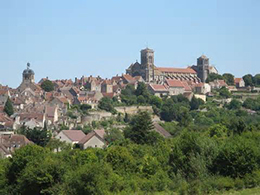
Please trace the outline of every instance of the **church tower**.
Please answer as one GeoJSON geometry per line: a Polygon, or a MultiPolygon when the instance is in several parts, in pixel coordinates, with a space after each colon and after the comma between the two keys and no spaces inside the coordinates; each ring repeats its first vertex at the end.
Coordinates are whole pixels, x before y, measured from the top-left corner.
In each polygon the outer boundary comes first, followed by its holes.
{"type": "Polygon", "coordinates": [[[27,63],[27,70],[26,68],[23,72],[23,80],[22,82],[27,84],[32,83],[36,82],[35,81],[34,77],[35,75],[34,71],[30,69],[30,63],[27,63]]]}
{"type": "Polygon", "coordinates": [[[197,59],[197,71],[198,77],[202,80],[200,81],[205,82],[208,77],[209,73],[209,58],[208,58],[204,55],[203,55],[197,59]]]}
{"type": "Polygon", "coordinates": [[[141,50],[141,65],[143,72],[143,77],[146,82],[150,82],[154,80],[154,51],[151,49],[148,48],[141,50]]]}

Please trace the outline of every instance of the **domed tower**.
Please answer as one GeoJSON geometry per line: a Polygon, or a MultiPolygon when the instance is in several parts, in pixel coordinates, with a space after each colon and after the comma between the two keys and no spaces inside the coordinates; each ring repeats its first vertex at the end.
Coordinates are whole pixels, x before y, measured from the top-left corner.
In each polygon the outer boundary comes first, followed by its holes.
{"type": "Polygon", "coordinates": [[[144,72],[144,74],[143,76],[145,81],[148,82],[153,81],[154,77],[154,51],[151,49],[148,48],[141,50],[141,66],[144,72]]]}
{"type": "Polygon", "coordinates": [[[35,74],[33,70],[31,69],[30,68],[30,63],[27,63],[27,70],[26,68],[23,72],[23,83],[34,83],[35,81],[35,77],[34,79],[35,74]]]}
{"type": "Polygon", "coordinates": [[[208,58],[204,55],[203,55],[197,59],[197,69],[198,77],[202,80],[200,81],[205,82],[208,77],[209,73],[209,58],[208,58]]]}

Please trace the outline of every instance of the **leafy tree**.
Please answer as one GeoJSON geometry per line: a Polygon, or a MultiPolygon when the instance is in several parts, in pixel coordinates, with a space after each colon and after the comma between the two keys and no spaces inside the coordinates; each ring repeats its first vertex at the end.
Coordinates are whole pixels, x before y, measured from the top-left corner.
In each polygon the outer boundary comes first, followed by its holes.
{"type": "Polygon", "coordinates": [[[53,91],[54,89],[54,85],[50,80],[46,80],[42,82],[41,87],[44,91],[49,92],[53,91]]]}
{"type": "Polygon", "coordinates": [[[29,163],[33,161],[41,161],[44,159],[46,152],[42,147],[33,144],[29,144],[29,145],[22,147],[14,153],[14,154],[11,160],[10,161],[11,163],[8,169],[7,176],[9,186],[10,185],[15,185],[12,187],[16,188],[17,182],[17,178],[18,180],[20,176],[23,171],[27,165],[29,163]]]}
{"type": "Polygon", "coordinates": [[[121,94],[125,96],[130,96],[135,95],[135,89],[133,85],[127,85],[126,88],[121,91],[121,94]]]}
{"type": "Polygon", "coordinates": [[[190,103],[191,110],[196,110],[200,107],[199,106],[204,104],[204,101],[202,99],[198,98],[197,99],[194,95],[190,103]]]}
{"type": "Polygon", "coordinates": [[[239,100],[233,99],[226,107],[231,110],[237,110],[241,108],[242,106],[242,104],[239,100]]]}
{"type": "Polygon", "coordinates": [[[113,128],[109,130],[108,129],[105,136],[105,140],[110,143],[115,141],[124,139],[123,133],[118,129],[117,128],[113,128]]]}
{"type": "Polygon", "coordinates": [[[89,111],[87,110],[90,110],[92,108],[91,105],[87,104],[81,104],[79,107],[81,111],[85,114],[89,111]]]}
{"type": "Polygon", "coordinates": [[[114,108],[112,99],[108,97],[103,97],[99,102],[98,107],[103,110],[113,113],[116,113],[116,110],[114,108]]]}
{"type": "Polygon", "coordinates": [[[258,166],[259,154],[259,149],[254,142],[250,141],[250,140],[245,138],[242,136],[236,136],[233,138],[231,138],[224,143],[226,144],[222,146],[219,153],[214,161],[212,168],[212,169],[214,173],[218,173],[224,176],[229,176],[234,178],[238,177],[242,177],[246,174],[248,173],[252,173],[258,166]]]}
{"type": "Polygon", "coordinates": [[[136,90],[135,91],[135,95],[138,96],[143,96],[145,98],[149,98],[149,94],[150,95],[148,91],[147,86],[146,87],[145,83],[141,82],[139,82],[136,90]]]}
{"type": "Polygon", "coordinates": [[[53,139],[49,139],[51,140],[47,143],[46,148],[48,148],[52,151],[58,152],[62,150],[71,149],[71,145],[67,144],[64,140],[63,142],[58,139],[52,138],[53,139]]]}
{"type": "Polygon", "coordinates": [[[37,127],[33,128],[35,129],[31,129],[24,127],[23,127],[19,130],[18,131],[19,133],[24,135],[31,141],[36,144],[40,146],[46,146],[49,141],[51,137],[50,131],[49,133],[46,129],[35,128],[37,127]]]}
{"type": "Polygon", "coordinates": [[[63,174],[65,173],[65,168],[64,163],[60,162],[59,160],[54,158],[50,156],[49,156],[40,161],[32,161],[26,166],[18,180],[19,192],[19,193],[24,194],[52,194],[50,193],[54,191],[53,187],[56,188],[58,187],[54,186],[58,184],[62,181],[63,174]]]}
{"type": "Polygon", "coordinates": [[[215,73],[210,73],[208,76],[207,80],[206,78],[206,83],[208,83],[218,79],[218,80],[222,80],[224,78],[220,75],[215,73]]]}
{"type": "Polygon", "coordinates": [[[211,137],[222,138],[226,138],[227,136],[228,131],[227,127],[221,124],[216,124],[212,126],[209,129],[210,138],[211,137]]]}
{"type": "Polygon", "coordinates": [[[11,101],[9,97],[8,98],[5,104],[4,108],[4,112],[9,116],[11,116],[14,112],[13,106],[11,101]]]}
{"type": "Polygon", "coordinates": [[[253,86],[254,84],[254,79],[252,75],[250,74],[246,74],[248,75],[243,76],[243,79],[245,83],[245,86],[253,86]]]}
{"type": "Polygon", "coordinates": [[[231,97],[231,93],[229,91],[226,87],[222,87],[219,91],[220,96],[221,96],[225,98],[230,98],[231,97]]]}
{"type": "Polygon", "coordinates": [[[135,170],[135,161],[132,155],[131,154],[127,149],[127,148],[120,146],[116,146],[108,148],[105,158],[105,161],[108,162],[117,173],[131,172],[135,170]]]}
{"type": "Polygon", "coordinates": [[[230,131],[231,130],[234,134],[238,134],[240,135],[245,131],[247,126],[246,125],[246,124],[243,119],[244,118],[238,117],[234,118],[233,118],[230,120],[228,126],[230,131]]]}
{"type": "Polygon", "coordinates": [[[146,98],[145,100],[144,96],[141,95],[137,97],[137,103],[142,105],[143,104],[147,103],[146,102],[146,98]]]}
{"type": "Polygon", "coordinates": [[[132,118],[129,129],[124,131],[125,137],[128,138],[129,138],[134,142],[138,144],[144,144],[148,142],[149,140],[147,139],[149,135],[149,134],[153,129],[153,125],[150,114],[148,112],[144,111],[145,112],[140,112],[132,118]]]}
{"type": "Polygon", "coordinates": [[[62,194],[80,195],[91,194],[109,194],[107,193],[115,194],[119,194],[122,189],[123,191],[124,187],[122,182],[122,178],[115,173],[114,174],[113,170],[109,164],[105,163],[91,163],[82,166],[75,170],[71,171],[66,175],[64,185],[64,193],[62,194]]]}
{"type": "Polygon", "coordinates": [[[258,86],[260,85],[260,74],[256,74],[254,77],[254,83],[257,87],[258,86]]]}
{"type": "Polygon", "coordinates": [[[150,103],[149,101],[150,104],[155,106],[160,109],[162,105],[163,102],[162,99],[156,96],[151,96],[150,99],[150,103]]]}
{"type": "Polygon", "coordinates": [[[234,85],[234,75],[233,75],[229,73],[225,73],[224,75],[223,73],[223,78],[228,85],[234,85]]]}

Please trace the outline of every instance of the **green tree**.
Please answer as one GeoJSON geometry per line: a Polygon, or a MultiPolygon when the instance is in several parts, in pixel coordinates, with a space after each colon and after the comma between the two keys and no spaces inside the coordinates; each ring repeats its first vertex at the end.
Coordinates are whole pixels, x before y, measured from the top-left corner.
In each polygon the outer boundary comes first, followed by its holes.
{"type": "Polygon", "coordinates": [[[51,137],[51,133],[46,129],[41,129],[36,127],[33,129],[25,128],[27,127],[23,127],[17,131],[19,132],[19,133],[26,136],[29,140],[36,144],[40,146],[46,146],[49,141],[51,137]]]}
{"type": "Polygon", "coordinates": [[[195,110],[199,109],[200,106],[204,104],[204,101],[202,99],[198,98],[197,99],[194,95],[190,103],[191,110],[195,110]]]}
{"type": "Polygon", "coordinates": [[[139,112],[137,115],[133,116],[133,117],[130,123],[130,127],[129,129],[124,131],[125,137],[128,138],[129,138],[134,142],[138,144],[144,144],[150,141],[146,138],[148,138],[150,133],[153,129],[153,125],[150,114],[148,112],[144,111],[145,112],[139,112]]]}
{"type": "Polygon", "coordinates": [[[231,93],[229,91],[226,87],[222,87],[219,91],[220,96],[226,98],[230,98],[231,97],[231,93]]]}
{"type": "Polygon", "coordinates": [[[216,124],[212,126],[209,129],[210,138],[211,137],[222,138],[226,138],[227,136],[228,131],[227,127],[221,124],[216,124]]]}
{"type": "Polygon", "coordinates": [[[105,163],[90,163],[85,165],[84,165],[75,170],[71,171],[67,174],[66,175],[64,183],[64,193],[62,194],[78,195],[99,194],[119,194],[124,188],[124,186],[122,182],[122,178],[115,173],[114,174],[113,170],[109,164],[105,163]]]}
{"type": "Polygon", "coordinates": [[[14,112],[13,106],[11,101],[9,97],[8,98],[5,104],[4,108],[4,112],[9,116],[11,116],[14,112]]]}
{"type": "Polygon", "coordinates": [[[29,145],[22,147],[14,153],[11,160],[10,161],[11,163],[8,169],[7,174],[8,183],[13,186],[14,190],[17,188],[17,181],[19,178],[24,169],[26,168],[27,164],[33,161],[41,161],[45,158],[46,150],[43,150],[45,149],[41,147],[33,144],[29,144],[29,145]]]}
{"type": "Polygon", "coordinates": [[[257,87],[258,86],[260,85],[260,74],[256,74],[254,77],[254,83],[257,87]]]}
{"type": "Polygon", "coordinates": [[[243,76],[243,79],[245,83],[245,86],[253,86],[254,85],[253,80],[254,82],[253,78],[254,79],[252,75],[250,74],[246,74],[248,75],[243,76]]]}
{"type": "Polygon", "coordinates": [[[239,100],[233,99],[226,107],[231,110],[237,110],[241,108],[242,106],[242,104],[239,100]]]}
{"type": "Polygon", "coordinates": [[[54,85],[50,80],[46,80],[42,82],[41,87],[44,91],[49,92],[53,91],[54,89],[54,85]]]}
{"type": "Polygon", "coordinates": [[[113,146],[109,148],[108,149],[106,153],[105,160],[105,161],[109,163],[115,171],[119,174],[125,174],[125,172],[131,172],[135,170],[135,161],[133,157],[126,147],[118,146],[113,146]]]}
{"type": "Polygon", "coordinates": [[[242,136],[236,136],[234,137],[229,138],[231,139],[226,140],[225,145],[222,146],[219,153],[214,161],[212,168],[212,169],[214,173],[218,173],[224,176],[229,176],[234,178],[241,177],[248,173],[252,173],[258,166],[259,156],[259,149],[256,145],[252,140],[247,139],[242,136]]]}
{"type": "Polygon", "coordinates": [[[208,83],[218,79],[218,80],[222,80],[224,78],[220,75],[215,73],[210,73],[208,76],[207,80],[206,78],[206,83],[208,83]]]}
{"type": "Polygon", "coordinates": [[[41,161],[33,161],[29,162],[18,179],[19,193],[26,195],[27,194],[51,194],[56,191],[56,190],[52,188],[57,188],[57,186],[55,186],[62,182],[61,181],[66,169],[65,168],[64,163],[60,162],[60,160],[55,158],[51,156],[48,156],[41,161]]]}
{"type": "Polygon", "coordinates": [[[66,143],[65,141],[61,141],[58,139],[53,138],[51,139],[50,139],[46,146],[46,148],[48,148],[52,151],[58,152],[64,150],[71,149],[71,145],[66,143]]]}
{"type": "Polygon", "coordinates": [[[113,128],[109,130],[108,129],[105,136],[105,140],[110,143],[115,141],[124,139],[123,133],[118,129],[117,128],[113,128]]]}
{"type": "Polygon", "coordinates": [[[82,112],[86,114],[88,111],[89,110],[92,108],[91,105],[87,104],[81,104],[80,107],[79,107],[82,112]]]}
{"type": "Polygon", "coordinates": [[[145,100],[144,96],[141,95],[137,97],[137,103],[142,105],[143,104],[147,103],[146,102],[146,98],[145,100]]]}
{"type": "Polygon", "coordinates": [[[163,102],[162,99],[156,96],[151,96],[150,98],[150,102],[149,103],[154,106],[155,106],[160,109],[162,105],[163,102]]]}
{"type": "Polygon", "coordinates": [[[141,95],[145,98],[149,98],[149,94],[150,95],[148,91],[147,86],[146,87],[145,83],[141,82],[139,82],[136,90],[135,91],[135,95],[137,96],[141,96],[141,95]]]}
{"type": "Polygon", "coordinates": [[[108,97],[103,97],[99,102],[98,107],[103,110],[113,113],[116,113],[116,110],[114,108],[112,99],[108,97]]]}
{"type": "Polygon", "coordinates": [[[229,73],[225,73],[224,75],[223,73],[223,78],[228,85],[234,85],[234,75],[233,75],[229,73]]]}

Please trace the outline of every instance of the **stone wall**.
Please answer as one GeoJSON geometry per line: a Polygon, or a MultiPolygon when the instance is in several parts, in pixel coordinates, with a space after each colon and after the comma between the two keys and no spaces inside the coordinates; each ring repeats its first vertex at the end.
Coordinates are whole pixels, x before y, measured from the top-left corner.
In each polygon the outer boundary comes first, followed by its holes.
{"type": "Polygon", "coordinates": [[[138,113],[138,111],[147,111],[151,113],[153,113],[153,111],[152,106],[131,106],[129,107],[116,107],[114,108],[118,111],[117,112],[125,114],[126,113],[132,115],[138,113]]]}

